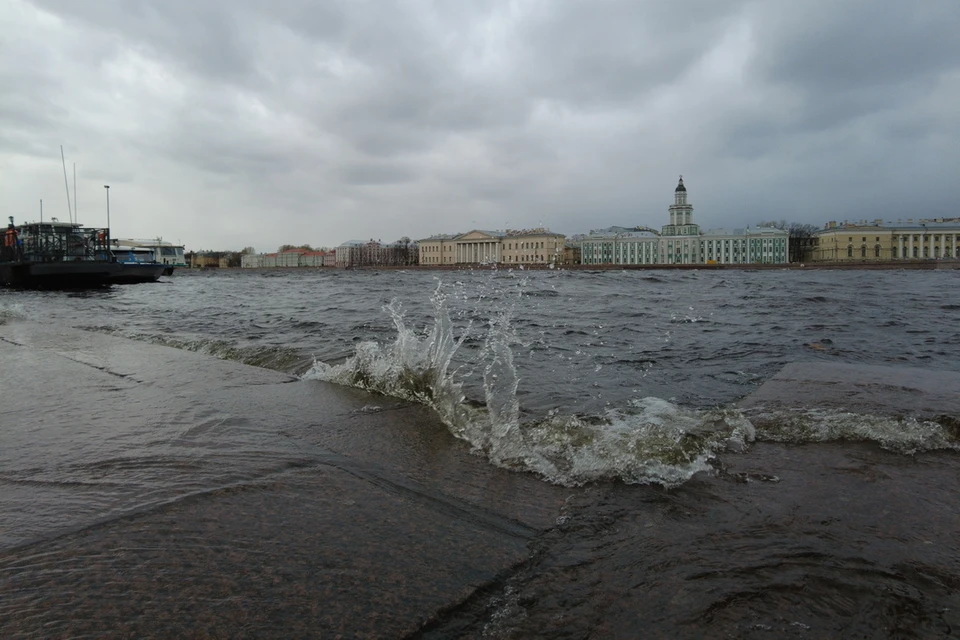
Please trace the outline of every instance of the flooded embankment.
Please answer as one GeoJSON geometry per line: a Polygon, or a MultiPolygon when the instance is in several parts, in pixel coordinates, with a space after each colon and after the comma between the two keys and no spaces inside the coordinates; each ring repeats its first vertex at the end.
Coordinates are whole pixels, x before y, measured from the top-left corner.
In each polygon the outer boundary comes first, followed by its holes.
{"type": "MultiPolygon", "coordinates": [[[[674,488],[609,481],[566,487],[492,464],[423,405],[101,333],[14,322],[0,326],[2,446],[0,450],[0,629],[5,637],[511,637],[945,637],[960,627],[960,558],[953,539],[960,526],[956,506],[960,459],[950,445],[914,453],[880,448],[932,440],[930,432],[892,444],[872,436],[859,443],[851,430],[802,444],[768,441],[736,445],[710,459],[709,468],[674,488]]],[[[882,395],[879,413],[919,411],[916,423],[955,411],[959,375],[880,367],[786,369],[739,404],[747,416],[770,416],[815,394],[822,410],[844,415],[843,399],[882,395]],[[812,391],[818,384],[829,386],[832,395],[812,391]]],[[[873,425],[905,424],[903,414],[873,425]]]]}

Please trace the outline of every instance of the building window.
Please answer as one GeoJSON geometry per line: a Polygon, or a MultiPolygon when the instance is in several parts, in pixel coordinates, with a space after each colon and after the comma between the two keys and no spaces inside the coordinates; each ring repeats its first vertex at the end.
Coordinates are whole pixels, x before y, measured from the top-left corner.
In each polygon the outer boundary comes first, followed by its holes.
{"type": "Polygon", "coordinates": [[[847,257],[853,257],[853,248],[851,244],[849,247],[848,245],[847,257]]]}
{"type": "Polygon", "coordinates": [[[881,247],[879,244],[875,246],[875,257],[879,258],[881,254],[881,247]]]}

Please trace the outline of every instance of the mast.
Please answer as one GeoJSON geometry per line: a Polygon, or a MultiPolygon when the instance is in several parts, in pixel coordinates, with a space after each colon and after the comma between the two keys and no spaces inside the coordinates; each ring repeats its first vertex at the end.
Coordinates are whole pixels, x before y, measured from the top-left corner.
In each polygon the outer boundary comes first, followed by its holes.
{"type": "Polygon", "coordinates": [[[61,147],[61,152],[66,194],[68,203],[68,214],[71,223],[73,223],[72,206],[71,208],[69,185],[65,166],[65,162],[62,144],[61,147]]]}
{"type": "Polygon", "coordinates": [[[76,188],[76,163],[73,163],[73,177],[74,195],[73,206],[74,210],[74,214],[77,222],[79,221],[78,210],[78,204],[76,188]]]}

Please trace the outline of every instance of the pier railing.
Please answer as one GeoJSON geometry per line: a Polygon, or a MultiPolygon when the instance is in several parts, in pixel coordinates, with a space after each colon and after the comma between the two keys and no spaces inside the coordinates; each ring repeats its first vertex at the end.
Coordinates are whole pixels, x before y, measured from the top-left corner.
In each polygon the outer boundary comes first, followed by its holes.
{"type": "Polygon", "coordinates": [[[25,261],[38,262],[87,261],[99,260],[112,262],[112,256],[109,249],[110,240],[109,229],[103,228],[87,228],[74,224],[52,223],[33,223],[19,227],[21,244],[21,259],[25,261]]]}

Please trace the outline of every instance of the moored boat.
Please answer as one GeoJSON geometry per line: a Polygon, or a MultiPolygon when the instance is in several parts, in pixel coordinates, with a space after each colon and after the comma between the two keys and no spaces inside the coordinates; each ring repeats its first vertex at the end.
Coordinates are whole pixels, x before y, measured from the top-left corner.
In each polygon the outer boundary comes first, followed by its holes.
{"type": "Polygon", "coordinates": [[[79,288],[105,286],[111,284],[111,278],[121,270],[109,250],[109,229],[84,227],[78,223],[65,223],[57,221],[28,223],[17,226],[10,216],[8,227],[3,233],[3,242],[0,248],[0,286],[28,288],[79,288]]]}
{"type": "Polygon", "coordinates": [[[118,284],[130,284],[150,282],[155,282],[165,273],[166,267],[163,263],[156,261],[154,251],[150,248],[127,245],[120,241],[114,240],[111,245],[111,252],[119,268],[115,274],[111,277],[111,281],[118,284]]]}
{"type": "Polygon", "coordinates": [[[150,261],[164,265],[162,275],[172,275],[176,267],[186,267],[183,245],[175,245],[169,242],[163,241],[159,239],[119,239],[114,241],[114,245],[129,250],[133,250],[140,261],[145,262],[149,251],[150,261]]]}

